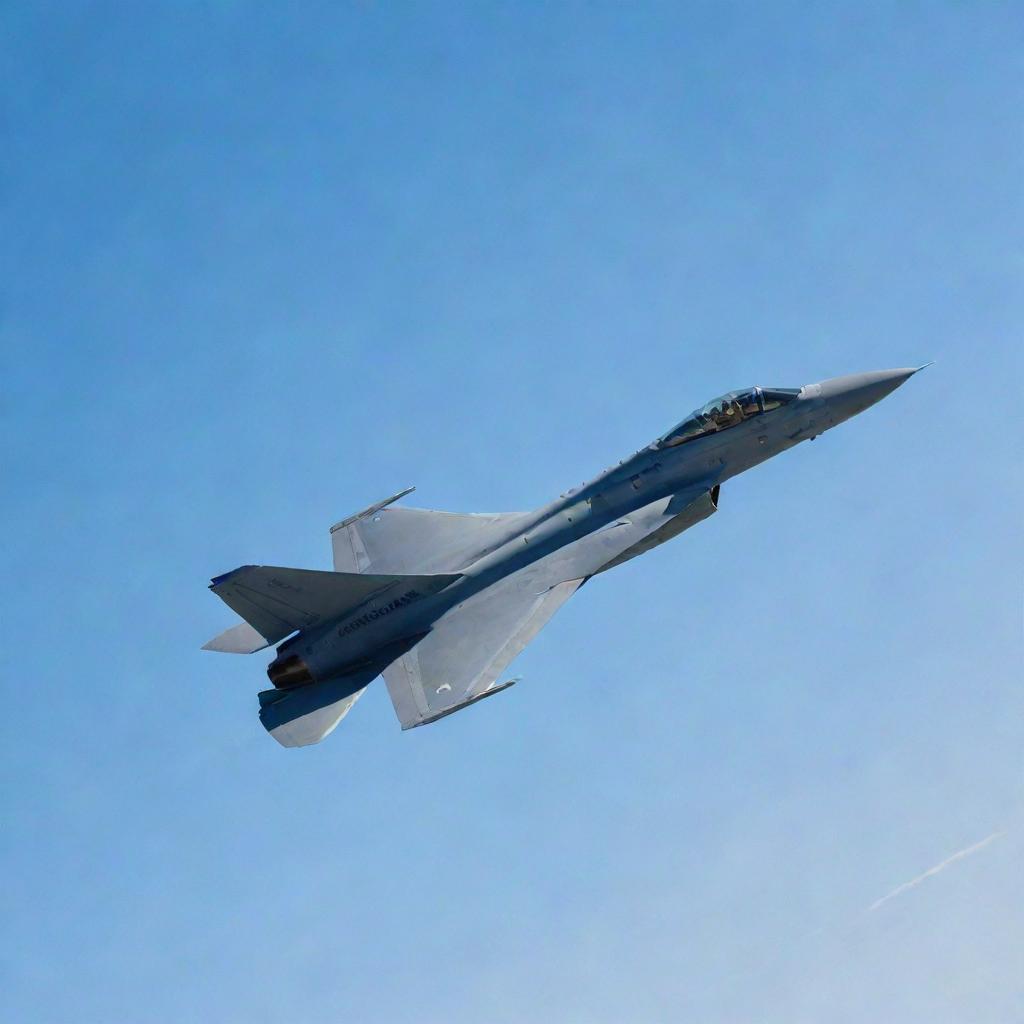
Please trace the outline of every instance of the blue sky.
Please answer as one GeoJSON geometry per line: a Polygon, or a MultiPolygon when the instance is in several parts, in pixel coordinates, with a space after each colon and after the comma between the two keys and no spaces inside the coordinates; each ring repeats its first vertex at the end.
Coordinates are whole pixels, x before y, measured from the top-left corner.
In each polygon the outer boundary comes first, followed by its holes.
{"type": "Polygon", "coordinates": [[[1,13],[0,331],[6,663],[3,674],[0,986],[8,1019],[53,1022],[809,1021],[1002,1022],[1024,1016],[1022,592],[1024,221],[1024,24],[1016,4],[7,4],[1,13]],[[432,727],[401,734],[380,682],[321,747],[286,752],[261,732],[254,703],[266,660],[199,652],[233,617],[205,588],[210,576],[250,562],[329,568],[329,524],[411,483],[419,505],[465,511],[532,508],[646,442],[714,394],[753,383],[782,386],[931,359],[937,364],[860,418],[726,486],[719,515],[678,540],[584,588],[517,661],[515,690],[432,727]],[[869,911],[888,892],[998,831],[992,842],[869,911]]]}

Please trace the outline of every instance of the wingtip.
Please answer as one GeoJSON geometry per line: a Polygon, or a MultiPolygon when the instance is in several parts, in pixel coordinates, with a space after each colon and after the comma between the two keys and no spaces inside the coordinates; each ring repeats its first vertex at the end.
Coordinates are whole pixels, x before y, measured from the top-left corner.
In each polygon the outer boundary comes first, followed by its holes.
{"type": "Polygon", "coordinates": [[[253,565],[243,565],[225,573],[212,578],[210,584],[208,585],[211,590],[219,586],[237,574],[250,569],[257,568],[253,565]]]}
{"type": "Polygon", "coordinates": [[[417,488],[413,485],[367,508],[332,525],[329,530],[331,534],[379,511],[411,493],[417,488]]]}

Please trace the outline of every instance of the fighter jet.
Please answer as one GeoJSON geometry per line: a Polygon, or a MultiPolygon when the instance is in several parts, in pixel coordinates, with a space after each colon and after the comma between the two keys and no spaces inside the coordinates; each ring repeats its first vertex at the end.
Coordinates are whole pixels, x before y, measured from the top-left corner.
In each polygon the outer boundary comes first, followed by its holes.
{"type": "Polygon", "coordinates": [[[731,391],[702,406],[645,448],[533,512],[467,514],[393,506],[411,487],[332,526],[334,572],[248,564],[211,580],[210,589],[244,620],[203,645],[206,650],[245,654],[280,644],[267,671],[272,687],[258,693],[261,723],[279,743],[290,748],[319,742],[338,725],[373,679],[382,674],[402,729],[429,724],[509,688],[516,680],[500,681],[506,668],[556,612],[588,580],[666,542],[717,512],[721,485],[730,478],[841,423],[883,399],[923,367],[879,371],[834,378],[800,388],[752,387],[731,391]]]}

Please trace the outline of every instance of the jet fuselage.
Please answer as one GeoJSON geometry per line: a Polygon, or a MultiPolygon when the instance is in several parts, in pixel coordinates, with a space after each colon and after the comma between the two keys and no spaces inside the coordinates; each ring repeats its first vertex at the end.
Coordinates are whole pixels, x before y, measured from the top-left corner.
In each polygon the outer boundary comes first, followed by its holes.
{"type": "MultiPolygon", "coordinates": [[[[282,644],[268,672],[276,686],[334,677],[372,659],[384,648],[425,635],[444,614],[495,583],[560,550],[582,542],[658,500],[685,492],[713,492],[724,482],[807,439],[811,439],[880,400],[911,376],[915,369],[900,369],[834,378],[786,393],[785,403],[766,411],[756,411],[725,429],[720,425],[699,436],[660,439],[534,512],[520,516],[506,533],[497,535],[473,563],[463,569],[459,578],[438,593],[386,592],[345,616],[302,632],[282,644]],[[290,676],[280,666],[303,666],[290,676]]],[[[761,388],[729,393],[749,397],[761,388]]]]}

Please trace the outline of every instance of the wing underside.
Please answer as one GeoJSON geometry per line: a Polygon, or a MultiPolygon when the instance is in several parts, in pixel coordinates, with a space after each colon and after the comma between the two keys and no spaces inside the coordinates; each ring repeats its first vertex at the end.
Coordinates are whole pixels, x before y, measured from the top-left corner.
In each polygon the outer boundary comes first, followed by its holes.
{"type": "Polygon", "coordinates": [[[500,683],[500,675],[562,605],[583,584],[583,580],[568,580],[538,592],[534,574],[517,574],[472,597],[443,616],[423,640],[383,672],[389,693],[403,730],[428,723],[506,688],[510,683],[500,683]]]}
{"type": "Polygon", "coordinates": [[[395,711],[404,729],[426,724],[499,691],[509,684],[500,682],[501,673],[580,586],[593,575],[617,565],[668,539],[707,517],[715,510],[717,495],[699,487],[654,502],[524,568],[455,606],[436,622],[428,635],[383,672],[395,711]]]}

